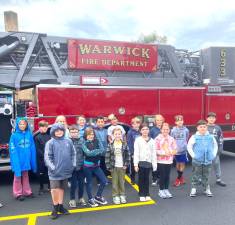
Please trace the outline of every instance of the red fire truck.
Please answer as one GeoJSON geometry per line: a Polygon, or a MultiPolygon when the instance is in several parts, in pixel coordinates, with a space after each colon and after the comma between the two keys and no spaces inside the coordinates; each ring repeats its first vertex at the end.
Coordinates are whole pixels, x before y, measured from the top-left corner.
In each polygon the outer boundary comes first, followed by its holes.
{"type": "Polygon", "coordinates": [[[66,116],[69,124],[75,123],[76,115],[84,114],[91,123],[99,115],[107,116],[111,113],[116,114],[120,122],[128,127],[132,117],[139,116],[145,121],[153,125],[155,114],[162,114],[170,124],[174,125],[174,115],[179,114],[184,115],[186,125],[191,132],[195,132],[195,125],[198,120],[206,117],[207,113],[212,111],[217,113],[217,121],[224,133],[224,146],[225,150],[233,151],[235,142],[235,113],[233,109],[235,105],[235,70],[233,60],[235,56],[235,47],[212,47],[195,52],[191,52],[168,45],[160,45],[96,40],[76,39],[48,36],[44,34],[17,32],[13,33],[0,33],[0,85],[15,90],[34,87],[34,103],[24,101],[14,102],[13,118],[17,116],[28,116],[32,129],[37,131],[37,123],[44,118],[53,124],[56,116],[62,114],[66,116]]]}

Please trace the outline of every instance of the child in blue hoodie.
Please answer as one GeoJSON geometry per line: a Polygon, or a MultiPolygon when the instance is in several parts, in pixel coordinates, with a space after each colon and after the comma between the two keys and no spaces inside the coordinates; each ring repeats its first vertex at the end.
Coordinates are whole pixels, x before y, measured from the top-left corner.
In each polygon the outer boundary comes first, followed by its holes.
{"type": "Polygon", "coordinates": [[[14,173],[13,190],[13,194],[16,199],[22,201],[24,200],[24,196],[29,197],[33,197],[32,191],[29,182],[28,170],[32,170],[36,173],[37,169],[36,162],[36,151],[34,142],[33,137],[28,124],[26,118],[17,118],[15,132],[11,135],[10,142],[10,161],[12,170],[14,173]]]}
{"type": "Polygon", "coordinates": [[[197,124],[197,130],[196,134],[192,135],[188,142],[187,149],[189,153],[192,158],[192,170],[191,187],[191,191],[190,195],[191,197],[195,197],[197,193],[197,187],[200,183],[202,184],[205,191],[204,193],[209,197],[212,197],[213,195],[210,190],[209,179],[212,163],[213,159],[215,158],[217,153],[218,147],[217,143],[213,135],[209,134],[208,130],[207,129],[207,122],[204,120],[199,120],[197,124]]]}
{"type": "Polygon", "coordinates": [[[51,219],[58,219],[58,213],[62,214],[67,215],[69,214],[68,210],[63,207],[64,194],[64,190],[67,185],[67,179],[72,177],[72,173],[76,165],[76,153],[72,141],[68,138],[65,137],[65,133],[66,129],[64,125],[60,123],[57,123],[52,126],[50,131],[51,139],[46,143],[44,156],[45,160],[45,163],[48,168],[48,174],[50,182],[52,200],[53,202],[53,210],[51,214],[51,219]]]}

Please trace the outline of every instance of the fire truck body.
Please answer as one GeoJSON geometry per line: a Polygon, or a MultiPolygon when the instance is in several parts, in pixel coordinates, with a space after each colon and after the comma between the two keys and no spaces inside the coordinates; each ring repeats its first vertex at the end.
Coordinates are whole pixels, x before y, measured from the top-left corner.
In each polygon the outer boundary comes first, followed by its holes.
{"type": "MultiPolygon", "coordinates": [[[[27,116],[33,131],[37,130],[37,122],[45,118],[50,124],[54,122],[56,116],[62,114],[66,116],[69,124],[75,123],[77,115],[84,114],[92,123],[97,115],[106,116],[111,113],[116,114],[122,123],[129,125],[132,117],[141,116],[143,120],[153,125],[155,114],[162,114],[170,124],[174,125],[174,115],[179,114],[184,115],[186,125],[194,133],[197,120],[205,118],[208,112],[213,111],[217,113],[217,122],[222,127],[225,138],[225,149],[233,151],[235,143],[235,114],[234,110],[235,104],[235,70],[234,65],[235,47],[212,47],[195,52],[175,48],[169,45],[160,45],[107,41],[91,40],[49,36],[45,34],[18,32],[12,33],[0,33],[0,86],[16,90],[35,87],[34,103],[36,110],[26,101],[14,102],[14,111],[11,117],[22,116],[27,116]]],[[[6,129],[1,124],[1,130],[6,129]]],[[[10,127],[6,128],[11,131],[10,127]]]]}

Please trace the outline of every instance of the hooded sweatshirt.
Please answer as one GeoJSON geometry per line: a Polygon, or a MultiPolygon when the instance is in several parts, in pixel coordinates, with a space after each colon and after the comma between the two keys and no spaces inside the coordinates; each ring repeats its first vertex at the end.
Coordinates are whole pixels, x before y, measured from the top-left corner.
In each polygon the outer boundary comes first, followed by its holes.
{"type": "Polygon", "coordinates": [[[45,150],[44,159],[45,157],[45,163],[48,168],[48,173],[50,181],[51,180],[63,180],[71,177],[74,169],[76,165],[76,153],[73,144],[71,140],[67,138],[65,138],[65,128],[62,124],[56,123],[51,128],[50,133],[52,138],[46,143],[45,150]],[[58,130],[60,130],[64,131],[64,135],[61,137],[56,137],[54,132],[58,130]]]}
{"type": "Polygon", "coordinates": [[[10,161],[12,170],[15,174],[16,178],[21,176],[23,171],[27,171],[32,169],[35,174],[37,170],[36,161],[36,151],[34,142],[33,137],[32,135],[26,119],[26,118],[21,117],[23,118],[17,118],[15,132],[11,135],[10,142],[10,161]],[[19,122],[23,120],[26,121],[27,125],[26,129],[23,131],[19,129],[19,122]]]}

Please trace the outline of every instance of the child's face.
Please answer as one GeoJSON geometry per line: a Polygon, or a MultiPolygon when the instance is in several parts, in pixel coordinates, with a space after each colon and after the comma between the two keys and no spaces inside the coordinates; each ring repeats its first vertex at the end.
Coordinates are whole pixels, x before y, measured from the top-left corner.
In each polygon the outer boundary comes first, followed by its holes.
{"type": "Polygon", "coordinates": [[[216,117],[212,116],[210,116],[207,118],[208,124],[214,124],[216,120],[216,117]]]}
{"type": "Polygon", "coordinates": [[[40,127],[39,128],[39,132],[42,133],[46,133],[48,129],[48,126],[42,126],[40,127]]]}
{"type": "Polygon", "coordinates": [[[149,128],[147,127],[143,127],[140,132],[141,132],[142,136],[148,136],[149,134],[149,128]]]}
{"type": "Polygon", "coordinates": [[[132,122],[132,128],[136,130],[139,130],[140,124],[140,122],[139,121],[136,121],[132,122]]]}
{"type": "Polygon", "coordinates": [[[87,140],[91,141],[94,140],[94,133],[93,132],[87,135],[87,140]]]}
{"type": "Polygon", "coordinates": [[[64,135],[64,131],[59,129],[55,131],[55,136],[58,137],[62,137],[64,135]]]}
{"type": "Polygon", "coordinates": [[[155,123],[157,127],[161,127],[163,122],[164,122],[163,117],[161,116],[156,116],[155,121],[155,123]]]}
{"type": "Polygon", "coordinates": [[[111,122],[112,125],[116,126],[118,124],[118,120],[116,119],[112,119],[111,122]]]}
{"type": "Polygon", "coordinates": [[[184,122],[185,121],[181,119],[176,121],[175,122],[176,126],[181,127],[183,126],[184,122]]]}
{"type": "Polygon", "coordinates": [[[198,125],[197,127],[197,131],[202,135],[206,134],[207,130],[207,125],[198,125]]]}
{"type": "Polygon", "coordinates": [[[68,131],[70,132],[71,139],[72,138],[78,138],[79,136],[79,131],[75,129],[73,130],[68,131]]]}
{"type": "Polygon", "coordinates": [[[165,136],[169,135],[170,131],[170,128],[167,126],[163,126],[161,130],[162,135],[165,136]]]}
{"type": "Polygon", "coordinates": [[[27,122],[23,120],[21,120],[18,125],[20,130],[23,131],[25,130],[27,126],[27,122]]]}
{"type": "Polygon", "coordinates": [[[58,123],[65,125],[67,124],[65,119],[64,118],[60,118],[62,119],[57,120],[57,124],[58,123]]]}
{"type": "Polygon", "coordinates": [[[116,130],[118,131],[114,131],[113,135],[115,140],[118,141],[122,139],[122,134],[120,130],[116,130]]]}
{"type": "Polygon", "coordinates": [[[103,119],[98,119],[96,123],[96,124],[98,128],[103,128],[105,123],[103,119]]]}
{"type": "Polygon", "coordinates": [[[85,119],[84,117],[79,117],[77,121],[77,123],[80,127],[84,127],[85,125],[86,120],[85,119]]]}

